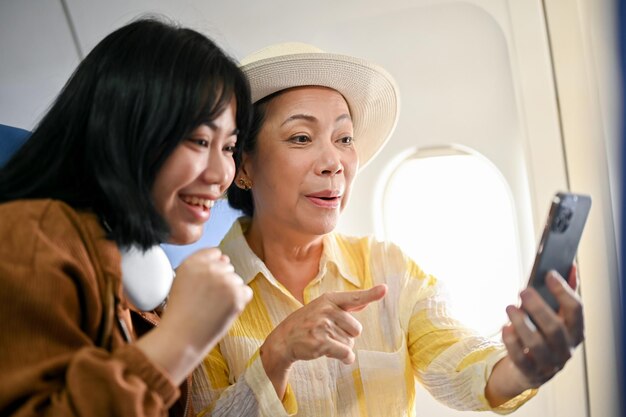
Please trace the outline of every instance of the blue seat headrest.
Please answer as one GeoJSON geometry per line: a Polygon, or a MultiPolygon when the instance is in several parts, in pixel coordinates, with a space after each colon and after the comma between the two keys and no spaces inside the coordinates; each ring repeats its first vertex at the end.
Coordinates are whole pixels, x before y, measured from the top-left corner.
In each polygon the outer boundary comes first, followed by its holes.
{"type": "Polygon", "coordinates": [[[0,166],[3,166],[12,156],[26,141],[30,133],[29,131],[22,129],[0,124],[0,166]]]}

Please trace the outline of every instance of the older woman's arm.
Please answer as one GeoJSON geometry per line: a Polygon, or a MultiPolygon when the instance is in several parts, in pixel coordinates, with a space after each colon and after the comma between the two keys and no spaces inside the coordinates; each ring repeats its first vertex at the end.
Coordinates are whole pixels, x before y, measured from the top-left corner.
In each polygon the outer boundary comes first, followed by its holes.
{"type": "Polygon", "coordinates": [[[499,413],[509,413],[517,409],[535,394],[536,390],[527,390],[521,389],[498,404],[492,404],[486,397],[486,387],[489,377],[497,365],[502,365],[507,353],[505,346],[500,342],[483,337],[464,326],[450,315],[444,290],[441,283],[434,277],[425,273],[407,257],[405,266],[406,283],[402,291],[401,313],[409,315],[407,342],[412,367],[419,382],[439,401],[452,408],[467,411],[476,411],[489,410],[499,413]]]}

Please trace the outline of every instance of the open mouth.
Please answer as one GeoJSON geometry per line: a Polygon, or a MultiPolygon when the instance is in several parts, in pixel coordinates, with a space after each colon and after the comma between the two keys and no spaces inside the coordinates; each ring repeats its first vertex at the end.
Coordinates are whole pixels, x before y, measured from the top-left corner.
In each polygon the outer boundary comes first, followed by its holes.
{"type": "Polygon", "coordinates": [[[308,195],[307,198],[315,205],[319,207],[328,208],[335,208],[339,206],[342,197],[339,195],[330,196],[324,195],[308,195]]]}
{"type": "Polygon", "coordinates": [[[198,207],[206,211],[210,210],[215,204],[215,200],[193,196],[182,195],[181,198],[184,202],[190,205],[198,207]]]}

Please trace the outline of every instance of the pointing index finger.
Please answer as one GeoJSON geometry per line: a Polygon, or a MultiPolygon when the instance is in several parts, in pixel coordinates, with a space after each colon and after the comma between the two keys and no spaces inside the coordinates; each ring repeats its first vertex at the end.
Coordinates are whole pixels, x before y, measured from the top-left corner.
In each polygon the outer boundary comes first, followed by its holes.
{"type": "Polygon", "coordinates": [[[351,312],[354,311],[359,311],[366,307],[370,303],[382,299],[385,295],[387,291],[387,286],[383,284],[380,284],[366,290],[362,290],[341,292],[337,292],[329,295],[331,301],[340,308],[345,311],[351,312]]]}

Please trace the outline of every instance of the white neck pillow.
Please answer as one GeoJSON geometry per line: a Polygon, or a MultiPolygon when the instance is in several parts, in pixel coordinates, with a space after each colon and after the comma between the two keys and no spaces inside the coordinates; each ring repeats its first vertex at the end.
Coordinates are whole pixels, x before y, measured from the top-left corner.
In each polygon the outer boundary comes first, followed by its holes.
{"type": "Polygon", "coordinates": [[[132,304],[142,311],[149,311],[153,310],[161,304],[166,298],[169,293],[175,274],[165,253],[159,245],[156,245],[145,252],[134,246],[121,251],[122,260],[121,264],[123,288],[126,295],[132,304]]]}

